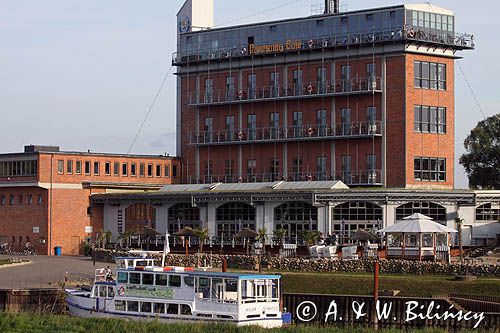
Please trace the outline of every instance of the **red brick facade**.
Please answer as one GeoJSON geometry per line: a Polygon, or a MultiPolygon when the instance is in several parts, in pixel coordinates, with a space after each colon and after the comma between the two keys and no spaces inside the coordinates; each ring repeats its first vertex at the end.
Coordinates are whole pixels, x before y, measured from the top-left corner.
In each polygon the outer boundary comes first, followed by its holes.
{"type": "MultiPolygon", "coordinates": [[[[41,254],[50,254],[55,246],[61,246],[64,254],[81,254],[85,239],[90,236],[95,237],[103,228],[102,207],[95,207],[89,212],[91,194],[105,193],[111,189],[120,190],[133,190],[156,189],[166,184],[178,183],[180,181],[181,165],[179,159],[162,156],[146,156],[38,151],[30,153],[8,154],[0,155],[0,163],[25,160],[36,161],[37,165],[36,175],[28,176],[13,175],[0,177],[0,242],[12,243],[15,250],[22,250],[28,238],[41,254]],[[118,174],[114,173],[114,163],[118,163],[118,174]],[[87,233],[85,228],[91,226],[94,233],[87,233]],[[131,175],[133,163],[136,169],[135,175],[131,175]],[[95,163],[98,163],[98,175],[96,174],[95,163]],[[90,165],[90,169],[86,170],[86,162],[90,165]],[[106,163],[109,163],[109,175],[107,171],[106,163]],[[144,164],[144,175],[140,172],[144,164]],[[125,171],[123,165],[127,166],[125,171]]],[[[8,172],[12,172],[11,165],[8,172]]]]}

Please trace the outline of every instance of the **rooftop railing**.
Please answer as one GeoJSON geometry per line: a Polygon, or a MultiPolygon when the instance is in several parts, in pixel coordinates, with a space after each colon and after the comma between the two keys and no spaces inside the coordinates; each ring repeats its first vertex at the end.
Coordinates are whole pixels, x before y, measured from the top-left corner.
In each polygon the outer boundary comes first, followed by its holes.
{"type": "Polygon", "coordinates": [[[210,131],[200,132],[191,132],[189,144],[200,146],[236,144],[244,144],[287,141],[312,141],[330,139],[337,139],[370,138],[382,135],[382,125],[380,121],[364,121],[360,122],[338,123],[333,126],[325,125],[303,126],[279,127],[251,128],[243,129],[239,131],[235,130],[210,131]]]}
{"type": "MultiPolygon", "coordinates": [[[[308,50],[318,50],[327,48],[344,47],[354,45],[372,44],[388,42],[407,41],[435,44],[451,47],[459,50],[468,49],[473,49],[475,46],[474,36],[472,34],[447,32],[408,26],[403,27],[376,31],[369,31],[358,33],[342,34],[331,36],[324,36],[311,39],[298,39],[297,44],[301,43],[299,48],[294,48],[293,52],[308,50]]],[[[252,56],[249,51],[247,46],[208,50],[203,49],[192,52],[173,53],[172,62],[175,65],[206,61],[231,59],[229,58],[252,56]]],[[[292,52],[285,49],[281,52],[275,53],[283,53],[292,52]]]]}
{"type": "Polygon", "coordinates": [[[227,183],[254,183],[259,182],[292,181],[311,181],[334,180],[339,180],[348,185],[361,186],[382,186],[382,170],[371,169],[373,170],[361,170],[339,171],[335,173],[317,171],[313,172],[290,172],[286,174],[266,172],[264,173],[250,172],[241,176],[233,174],[207,175],[203,175],[199,178],[193,177],[187,177],[186,182],[190,184],[198,184],[227,183]]]}
{"type": "Polygon", "coordinates": [[[223,90],[211,90],[207,89],[200,92],[191,92],[188,96],[190,106],[197,106],[254,102],[270,100],[285,100],[289,99],[323,97],[375,93],[382,93],[382,79],[378,77],[363,78],[342,79],[331,81],[310,82],[305,84],[296,84],[292,83],[286,87],[283,85],[274,85],[258,87],[257,86],[239,90],[234,88],[230,88],[223,90]]]}

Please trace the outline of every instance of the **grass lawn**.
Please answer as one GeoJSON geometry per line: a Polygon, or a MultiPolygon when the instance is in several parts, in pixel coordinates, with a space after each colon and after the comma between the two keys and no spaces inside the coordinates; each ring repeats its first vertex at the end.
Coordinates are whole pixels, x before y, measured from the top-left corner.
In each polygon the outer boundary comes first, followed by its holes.
{"type": "MultiPolygon", "coordinates": [[[[463,282],[453,281],[453,276],[423,275],[391,275],[381,274],[379,280],[379,290],[400,290],[400,296],[429,297],[433,295],[454,293],[461,294],[488,295],[500,295],[500,278],[479,278],[475,281],[469,282],[463,282]]],[[[282,275],[283,291],[287,293],[335,294],[366,295],[373,293],[373,274],[361,273],[305,273],[283,272],[282,275]]]]}
{"type": "MultiPolygon", "coordinates": [[[[212,324],[165,324],[154,321],[149,322],[111,319],[87,319],[77,318],[61,315],[46,315],[42,316],[29,314],[12,314],[0,313],[0,332],[4,333],[23,332],[37,333],[60,332],[64,333],[67,332],[94,332],[98,333],[102,332],[139,333],[148,333],[152,332],[159,333],[282,333],[311,333],[360,332],[374,332],[376,331],[369,329],[357,329],[353,328],[339,329],[331,327],[326,327],[320,328],[309,326],[294,326],[278,329],[269,330],[257,327],[237,327],[234,325],[216,323],[212,324]]],[[[395,329],[393,330],[381,330],[376,332],[388,333],[402,332],[399,330],[395,329]]],[[[423,330],[417,332],[446,332],[443,330],[432,329],[434,330],[423,330]]]]}
{"type": "Polygon", "coordinates": [[[11,263],[7,260],[0,260],[0,266],[7,264],[9,264],[11,263]]]}

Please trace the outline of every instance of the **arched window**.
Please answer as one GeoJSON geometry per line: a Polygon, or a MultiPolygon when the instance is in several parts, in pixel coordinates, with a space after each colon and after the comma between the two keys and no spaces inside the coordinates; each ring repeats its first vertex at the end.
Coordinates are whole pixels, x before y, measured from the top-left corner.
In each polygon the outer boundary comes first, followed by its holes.
{"type": "Polygon", "coordinates": [[[495,207],[490,203],[486,203],[476,208],[476,220],[479,221],[500,221],[500,206],[495,207]]]}
{"type": "Polygon", "coordinates": [[[317,208],[308,203],[302,202],[288,202],[280,205],[274,209],[274,214],[275,230],[281,228],[287,230],[287,235],[285,236],[291,240],[301,243],[303,239],[303,235],[304,231],[317,230],[317,223],[318,215],[317,208]]]}
{"type": "Polygon", "coordinates": [[[346,202],[334,207],[333,212],[333,231],[335,235],[340,237],[339,241],[343,243],[350,242],[350,238],[358,229],[362,229],[374,231],[383,228],[383,212],[381,207],[375,204],[368,202],[346,202]]]}
{"type": "Polygon", "coordinates": [[[198,207],[194,207],[189,203],[179,203],[174,205],[168,209],[168,228],[170,235],[185,227],[195,228],[201,226],[200,212],[198,207]]]}
{"type": "Polygon", "coordinates": [[[146,204],[142,203],[138,203],[130,206],[126,209],[125,214],[125,230],[130,231],[134,233],[139,234],[143,232],[145,226],[155,229],[156,227],[156,210],[153,206],[146,204]]]}
{"type": "Polygon", "coordinates": [[[446,215],[446,211],[445,207],[435,203],[429,202],[410,202],[396,208],[396,221],[402,220],[402,219],[415,213],[419,213],[427,216],[432,218],[435,222],[442,223],[446,223],[447,220],[446,215]]]}
{"type": "Polygon", "coordinates": [[[232,237],[242,229],[247,228],[255,231],[255,208],[251,205],[240,202],[231,202],[221,206],[216,209],[216,216],[217,234],[219,237],[222,233],[224,237],[228,238],[232,237]]]}

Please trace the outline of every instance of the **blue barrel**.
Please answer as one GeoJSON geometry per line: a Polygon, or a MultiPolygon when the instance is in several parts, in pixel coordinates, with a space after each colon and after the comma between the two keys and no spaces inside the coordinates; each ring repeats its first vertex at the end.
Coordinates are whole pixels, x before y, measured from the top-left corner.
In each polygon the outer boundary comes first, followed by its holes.
{"type": "Polygon", "coordinates": [[[288,312],[284,312],[283,314],[282,312],[282,318],[283,324],[291,324],[292,322],[292,314],[288,312]]]}
{"type": "Polygon", "coordinates": [[[58,246],[54,247],[54,255],[57,256],[61,256],[62,252],[62,250],[61,246],[58,246]]]}

